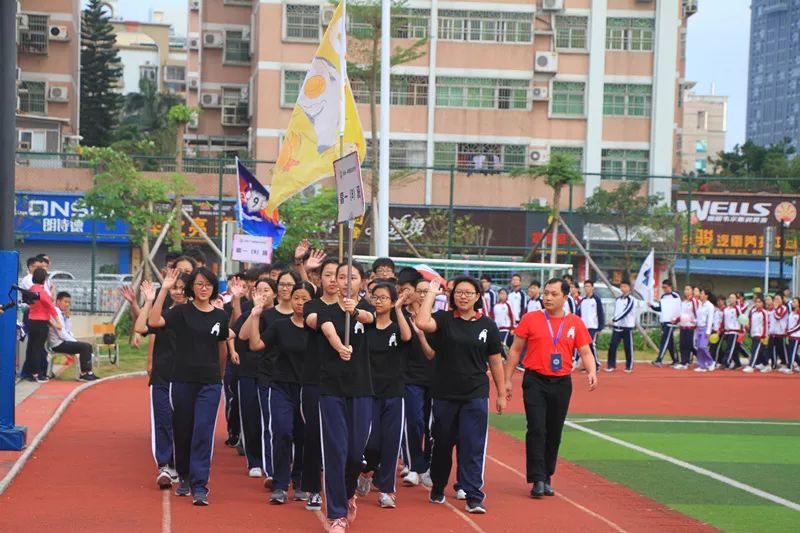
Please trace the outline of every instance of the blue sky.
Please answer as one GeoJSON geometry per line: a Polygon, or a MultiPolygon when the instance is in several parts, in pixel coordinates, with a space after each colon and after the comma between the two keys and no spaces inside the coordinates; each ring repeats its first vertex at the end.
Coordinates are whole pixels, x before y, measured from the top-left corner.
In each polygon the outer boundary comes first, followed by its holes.
{"type": "MultiPolygon", "coordinates": [[[[695,89],[698,94],[709,92],[712,83],[716,83],[716,94],[729,96],[727,147],[744,142],[745,130],[748,54],[750,9],[748,0],[700,0],[698,12],[689,19],[686,79],[696,81],[697,85],[695,89]]],[[[165,11],[165,20],[174,24],[178,34],[185,34],[188,0],[118,0],[118,14],[127,19],[144,21],[148,20],[150,11],[154,9],[165,11]]]]}

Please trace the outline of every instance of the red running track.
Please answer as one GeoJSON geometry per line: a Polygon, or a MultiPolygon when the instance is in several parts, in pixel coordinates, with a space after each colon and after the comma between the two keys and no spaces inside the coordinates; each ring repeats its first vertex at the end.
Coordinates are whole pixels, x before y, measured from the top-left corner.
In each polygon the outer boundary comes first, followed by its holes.
{"type": "MultiPolygon", "coordinates": [[[[95,532],[160,531],[188,532],[237,531],[268,526],[273,531],[323,531],[322,515],[305,511],[300,502],[280,507],[270,506],[259,480],[248,478],[242,458],[222,444],[225,437],[222,421],[217,429],[216,448],[212,469],[210,507],[194,508],[189,498],[179,498],[154,486],[155,468],[150,452],[148,395],[144,377],[97,384],[79,395],[6,492],[0,498],[0,531],[95,532]]],[[[549,530],[582,532],[631,531],[711,531],[708,527],[640,495],[569,463],[561,462],[556,487],[559,496],[536,501],[526,496],[529,489],[523,477],[524,455],[522,444],[507,435],[491,430],[486,468],[487,515],[481,516],[465,515],[462,504],[448,494],[448,506],[428,504],[424,488],[398,488],[398,509],[384,510],[377,507],[374,494],[360,500],[359,515],[351,530],[378,532],[503,532],[530,531],[533,526],[549,530]]]]}

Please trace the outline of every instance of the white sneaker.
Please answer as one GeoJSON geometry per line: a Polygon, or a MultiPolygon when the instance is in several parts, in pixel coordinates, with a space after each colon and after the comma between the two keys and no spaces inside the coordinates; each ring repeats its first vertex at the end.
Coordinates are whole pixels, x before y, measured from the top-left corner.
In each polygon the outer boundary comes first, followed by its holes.
{"type": "Polygon", "coordinates": [[[411,471],[403,479],[403,485],[408,486],[418,486],[420,482],[420,477],[418,473],[411,471]]]}
{"type": "Polygon", "coordinates": [[[617,369],[614,367],[607,367],[604,369],[602,369],[606,372],[613,372],[617,369]]]}
{"type": "Polygon", "coordinates": [[[762,373],[771,373],[773,369],[769,366],[765,366],[759,371],[762,373]]]}
{"type": "Polygon", "coordinates": [[[458,489],[456,492],[456,499],[459,500],[466,500],[467,496],[466,492],[462,489],[458,489]]]}
{"type": "Polygon", "coordinates": [[[753,373],[755,369],[753,367],[749,366],[746,366],[742,368],[742,372],[747,373],[753,373]]]}
{"type": "Polygon", "coordinates": [[[678,370],[684,370],[688,369],[688,365],[678,364],[677,364],[673,366],[673,369],[678,370]]]}
{"type": "Polygon", "coordinates": [[[708,370],[706,368],[700,367],[698,367],[693,370],[696,372],[707,372],[708,370]]]}
{"type": "Polygon", "coordinates": [[[404,466],[401,472],[400,473],[400,477],[405,477],[409,474],[410,470],[408,466],[404,466]]]}
{"type": "Polygon", "coordinates": [[[394,497],[390,494],[384,493],[380,493],[378,500],[379,507],[384,508],[396,508],[396,501],[394,497]]]}
{"type": "Polygon", "coordinates": [[[793,372],[788,368],[781,368],[777,370],[779,371],[778,372],[785,374],[790,374],[793,372]]]}
{"type": "Polygon", "coordinates": [[[371,483],[372,479],[363,473],[358,476],[356,492],[359,496],[367,496],[371,489],[371,483]]]}
{"type": "Polygon", "coordinates": [[[162,489],[168,488],[173,484],[172,479],[168,471],[167,472],[167,467],[163,467],[159,469],[156,481],[158,487],[162,489]]]}
{"type": "Polygon", "coordinates": [[[626,373],[632,373],[633,371],[632,367],[631,369],[625,368],[624,371],[626,373]]]}
{"type": "Polygon", "coordinates": [[[172,480],[172,483],[176,483],[179,481],[179,477],[177,471],[172,467],[166,467],[166,471],[170,476],[172,480]]]}
{"type": "Polygon", "coordinates": [[[766,365],[762,364],[757,364],[756,366],[755,364],[755,369],[759,370],[763,370],[764,369],[766,365]]]}
{"type": "Polygon", "coordinates": [[[254,478],[259,478],[262,476],[262,472],[260,468],[259,467],[256,467],[249,469],[248,474],[249,477],[254,478]]]}
{"type": "Polygon", "coordinates": [[[420,478],[422,485],[426,487],[427,488],[432,488],[433,485],[432,480],[430,475],[430,471],[426,471],[426,472],[422,474],[420,478]]]}

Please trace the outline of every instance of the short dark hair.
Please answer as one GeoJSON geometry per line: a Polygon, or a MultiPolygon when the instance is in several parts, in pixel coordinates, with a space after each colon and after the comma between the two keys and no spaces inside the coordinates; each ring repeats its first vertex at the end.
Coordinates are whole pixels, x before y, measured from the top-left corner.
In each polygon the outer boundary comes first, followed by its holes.
{"type": "Polygon", "coordinates": [[[213,300],[217,298],[219,289],[219,280],[215,273],[205,266],[196,268],[189,276],[183,293],[189,298],[194,298],[195,296],[193,288],[194,283],[199,275],[203,277],[212,285],[212,292],[209,299],[213,300]]]}
{"type": "Polygon", "coordinates": [[[338,273],[339,262],[338,259],[337,259],[333,257],[329,257],[322,261],[322,262],[319,268],[320,274],[324,271],[325,267],[329,265],[335,265],[338,273]]]}
{"type": "Polygon", "coordinates": [[[288,264],[284,262],[276,262],[270,265],[270,273],[274,272],[276,270],[280,271],[280,272],[284,271],[288,269],[288,264]]]}
{"type": "Polygon", "coordinates": [[[50,264],[50,260],[48,255],[44,253],[36,255],[36,259],[49,265],[50,264]]]}
{"type": "Polygon", "coordinates": [[[58,301],[64,298],[71,298],[71,294],[69,292],[63,291],[59,291],[56,296],[56,301],[58,301]]]}
{"type": "Polygon", "coordinates": [[[533,286],[540,288],[541,288],[541,285],[539,281],[533,280],[535,281],[531,281],[529,285],[529,288],[533,286]]]}
{"type": "Polygon", "coordinates": [[[412,267],[403,267],[397,274],[397,284],[401,285],[406,284],[410,284],[414,286],[418,280],[422,279],[422,275],[418,271],[412,267]]]}
{"type": "Polygon", "coordinates": [[[511,279],[514,279],[512,278],[517,277],[521,279],[521,275],[518,273],[514,273],[513,275],[512,273],[511,279]]]}
{"type": "Polygon", "coordinates": [[[165,265],[170,265],[170,264],[174,265],[175,260],[181,256],[180,252],[172,251],[171,252],[167,252],[165,255],[164,262],[165,260],[165,265]]]}
{"type": "Polygon", "coordinates": [[[574,281],[574,277],[570,274],[565,274],[562,276],[562,280],[569,280],[567,281],[572,282],[574,281]]]}
{"type": "Polygon", "coordinates": [[[668,279],[664,279],[661,284],[664,285],[669,286],[671,289],[672,285],[672,284],[670,280],[668,279]]]}
{"type": "Polygon", "coordinates": [[[372,272],[376,273],[378,268],[385,267],[390,267],[394,273],[395,269],[395,264],[391,258],[387,257],[378,257],[372,264],[372,272]]]}
{"type": "Polygon", "coordinates": [[[499,293],[497,294],[504,293],[508,294],[508,290],[505,288],[500,288],[497,292],[499,293]]]}
{"type": "MultiPolygon", "coordinates": [[[[356,261],[352,261],[352,268],[358,272],[362,280],[366,278],[364,269],[362,265],[356,261]]],[[[337,269],[337,278],[341,268],[348,268],[348,261],[344,261],[339,263],[337,269]]]]}
{"type": "Polygon", "coordinates": [[[393,303],[397,301],[398,296],[397,291],[395,284],[385,281],[379,281],[371,288],[371,292],[373,295],[375,291],[379,289],[386,289],[389,293],[390,298],[393,303]]]}
{"type": "Polygon", "coordinates": [[[430,280],[425,279],[425,278],[421,276],[413,283],[415,290],[420,284],[425,283],[430,283],[430,280]]]}
{"type": "Polygon", "coordinates": [[[26,261],[26,266],[28,269],[35,264],[41,262],[38,257],[29,257],[26,261]]]}
{"type": "MultiPolygon", "coordinates": [[[[474,310],[478,311],[483,308],[483,298],[481,297],[483,293],[482,288],[479,281],[470,276],[465,276],[461,275],[452,279],[454,289],[458,284],[466,282],[473,286],[479,297],[474,305],[474,310]]],[[[449,298],[450,308],[454,309],[456,308],[455,299],[455,289],[450,292],[449,298]]]]}
{"type": "Polygon", "coordinates": [[[32,280],[34,284],[42,284],[46,281],[47,277],[47,272],[44,268],[38,267],[40,268],[35,269],[32,275],[32,280]]]}
{"type": "Polygon", "coordinates": [[[281,278],[286,275],[290,275],[294,281],[295,285],[298,285],[301,281],[301,279],[299,275],[293,270],[288,270],[288,269],[280,272],[277,278],[277,281],[280,281],[281,278]]]}
{"type": "Polygon", "coordinates": [[[184,249],[183,255],[192,258],[196,264],[201,264],[206,265],[207,261],[206,255],[201,251],[199,247],[195,246],[191,246],[184,249]]]}
{"type": "Polygon", "coordinates": [[[567,281],[562,278],[552,278],[546,282],[545,286],[555,285],[557,284],[560,288],[561,291],[564,296],[568,296],[570,291],[570,285],[567,281]]]}
{"type": "Polygon", "coordinates": [[[255,285],[256,289],[261,283],[265,283],[269,285],[273,293],[277,293],[277,283],[272,278],[266,277],[268,278],[260,278],[256,281],[255,285]]]}
{"type": "Polygon", "coordinates": [[[481,282],[482,281],[484,280],[490,283],[492,282],[492,278],[488,275],[485,274],[480,277],[481,282]]]}
{"type": "Polygon", "coordinates": [[[591,279],[587,279],[583,281],[583,285],[588,285],[586,284],[593,286],[594,284],[594,283],[591,279]]]}
{"type": "Polygon", "coordinates": [[[292,295],[299,290],[306,290],[312,299],[315,298],[317,290],[315,286],[309,282],[304,280],[299,281],[293,288],[291,293],[292,295]]]}
{"type": "Polygon", "coordinates": [[[624,279],[620,281],[620,286],[624,284],[624,285],[628,285],[630,288],[631,284],[630,281],[626,279],[624,279]]]}
{"type": "Polygon", "coordinates": [[[185,255],[180,255],[175,259],[173,263],[173,268],[180,262],[184,261],[189,262],[192,266],[192,270],[196,269],[198,265],[196,260],[191,256],[184,254],[185,255]]]}

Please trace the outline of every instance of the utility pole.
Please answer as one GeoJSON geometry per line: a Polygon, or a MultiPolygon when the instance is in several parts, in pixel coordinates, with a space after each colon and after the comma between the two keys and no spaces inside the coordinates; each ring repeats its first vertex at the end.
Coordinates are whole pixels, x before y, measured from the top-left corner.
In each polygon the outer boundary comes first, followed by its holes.
{"type": "MultiPolygon", "coordinates": [[[[16,116],[17,100],[16,71],[17,1],[0,2],[0,300],[3,304],[8,294],[14,302],[17,298],[16,291],[11,291],[11,286],[17,283],[18,253],[14,248],[16,116]]],[[[26,446],[27,428],[15,426],[15,371],[16,337],[16,308],[10,308],[0,316],[0,450],[20,450],[26,446]]]]}

